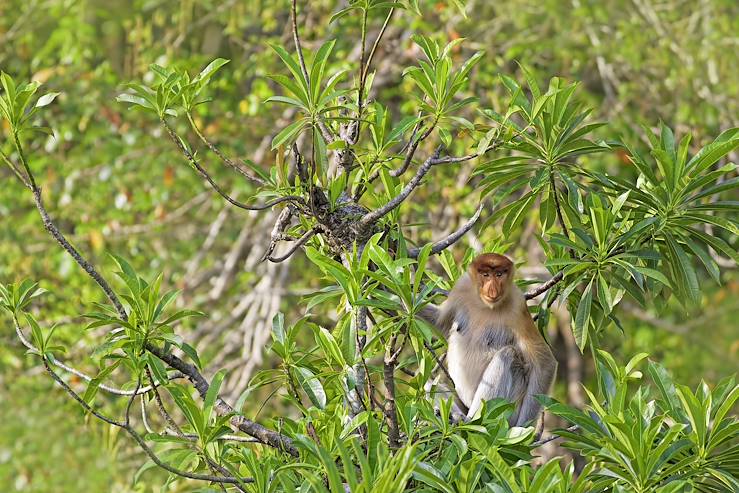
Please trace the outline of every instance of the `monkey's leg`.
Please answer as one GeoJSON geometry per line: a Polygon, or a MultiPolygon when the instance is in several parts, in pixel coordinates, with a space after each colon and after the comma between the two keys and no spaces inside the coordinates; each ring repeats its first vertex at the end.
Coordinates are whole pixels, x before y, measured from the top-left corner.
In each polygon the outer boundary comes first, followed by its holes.
{"type": "Polygon", "coordinates": [[[453,399],[451,413],[453,421],[458,422],[464,419],[467,411],[466,407],[459,399],[455,392],[447,385],[439,381],[439,377],[428,381],[425,385],[424,389],[428,397],[432,399],[435,412],[439,413],[440,404],[442,400],[453,399]]]}
{"type": "MultiPolygon", "coordinates": [[[[523,398],[520,406],[512,422],[517,426],[526,426],[530,421],[538,419],[539,413],[541,406],[534,396],[540,394],[547,394],[550,388],[556,372],[556,362],[553,358],[538,366],[534,365],[529,375],[529,381],[523,398]]],[[[536,421],[532,424],[536,427],[536,421]]]]}
{"type": "Polygon", "coordinates": [[[515,401],[521,394],[525,383],[523,375],[513,370],[517,365],[517,356],[516,349],[511,346],[505,346],[496,352],[484,372],[476,390],[466,418],[471,419],[478,413],[483,401],[495,398],[502,398],[515,401]]]}

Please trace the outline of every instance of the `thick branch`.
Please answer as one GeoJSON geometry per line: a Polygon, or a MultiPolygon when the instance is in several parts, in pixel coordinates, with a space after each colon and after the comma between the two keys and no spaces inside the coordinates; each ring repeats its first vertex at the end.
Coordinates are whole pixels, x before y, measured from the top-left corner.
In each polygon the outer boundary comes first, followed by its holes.
{"type": "Polygon", "coordinates": [[[390,343],[387,348],[384,360],[383,373],[385,392],[384,412],[388,426],[388,438],[390,449],[396,449],[400,447],[400,436],[398,420],[395,399],[394,371],[397,365],[397,354],[394,346],[397,339],[397,332],[392,337],[390,343]]]}
{"type": "MultiPolygon", "coordinates": [[[[246,433],[260,440],[261,442],[277,448],[297,457],[298,453],[290,438],[267,428],[238,414],[231,418],[231,424],[246,433]]],[[[210,385],[195,366],[184,361],[171,353],[166,353],[159,348],[148,344],[146,349],[171,367],[183,373],[191,381],[201,397],[204,398],[210,385]]],[[[235,413],[234,409],[219,397],[215,404],[215,408],[220,416],[235,413]]]]}

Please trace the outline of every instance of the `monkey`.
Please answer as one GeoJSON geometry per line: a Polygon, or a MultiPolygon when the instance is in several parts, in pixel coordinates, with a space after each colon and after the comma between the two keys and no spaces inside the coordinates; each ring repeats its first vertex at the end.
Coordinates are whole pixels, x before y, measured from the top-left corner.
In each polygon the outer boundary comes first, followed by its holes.
{"type": "MultiPolygon", "coordinates": [[[[448,342],[447,360],[449,373],[458,396],[467,409],[466,420],[474,418],[486,400],[494,398],[503,398],[516,403],[515,409],[509,420],[510,426],[524,426],[530,423],[536,427],[540,406],[534,395],[547,394],[554,379],[557,363],[548,345],[539,332],[528,310],[523,293],[513,282],[516,267],[508,257],[493,253],[484,253],[474,259],[465,274],[461,276],[449,294],[447,300],[438,308],[429,304],[420,316],[435,325],[448,342]]],[[[464,408],[456,406],[457,411],[464,408]]]]}

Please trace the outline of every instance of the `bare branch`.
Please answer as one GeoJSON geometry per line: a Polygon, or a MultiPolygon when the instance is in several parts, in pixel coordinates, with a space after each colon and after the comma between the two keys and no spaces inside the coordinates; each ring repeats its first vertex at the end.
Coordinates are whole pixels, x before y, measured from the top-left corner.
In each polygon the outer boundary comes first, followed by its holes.
{"type": "Polygon", "coordinates": [[[385,387],[385,402],[383,408],[388,426],[388,441],[391,449],[396,449],[400,447],[400,434],[396,407],[395,398],[395,391],[394,372],[397,365],[397,358],[395,346],[398,334],[396,331],[392,336],[386,351],[383,363],[383,376],[385,387]]]}
{"type": "Polygon", "coordinates": [[[399,194],[383,206],[375,210],[364,215],[359,221],[360,227],[366,227],[375,222],[400,205],[419,185],[424,176],[426,175],[434,164],[434,160],[438,158],[442,148],[440,145],[435,151],[419,168],[416,174],[406,185],[399,194]]]}
{"type": "Polygon", "coordinates": [[[41,216],[45,228],[57,242],[75,261],[100,287],[113,305],[120,316],[125,317],[127,316],[126,312],[118,297],[107,282],[87,260],[72,246],[58,229],[50,217],[44,206],[40,189],[34,183],[32,190],[35,204],[41,216]]]}
{"type": "Polygon", "coordinates": [[[300,203],[304,203],[303,198],[296,196],[286,196],[275,199],[262,205],[257,205],[253,206],[245,204],[234,199],[219,186],[199,163],[193,154],[187,148],[184,144],[182,139],[163,118],[161,121],[173,141],[183,154],[205,180],[210,184],[212,188],[231,204],[244,210],[259,211],[268,209],[282,202],[291,201],[300,203]]]}
{"type": "Polygon", "coordinates": [[[443,164],[456,163],[468,161],[478,157],[477,153],[459,157],[446,157],[437,159],[433,164],[443,164]]]}
{"type": "Polygon", "coordinates": [[[279,257],[274,257],[270,255],[272,254],[266,256],[265,259],[271,261],[269,262],[278,263],[282,262],[286,260],[290,257],[312,237],[316,234],[316,229],[311,229],[302,235],[288,251],[283,255],[279,257]]]}
{"type": "Polygon", "coordinates": [[[261,260],[262,261],[266,260],[273,252],[278,242],[282,239],[285,230],[289,225],[292,219],[294,211],[291,207],[287,207],[280,212],[270,234],[270,243],[261,260]]]}
{"type": "MultiPolygon", "coordinates": [[[[310,86],[310,77],[306,65],[302,49],[297,23],[297,0],[292,0],[291,5],[291,18],[293,39],[296,49],[301,70],[306,80],[310,86]]],[[[329,143],[333,141],[333,135],[329,128],[325,124],[319,117],[318,124],[321,134],[326,142],[329,143]]]]}
{"type": "Polygon", "coordinates": [[[543,284],[525,293],[525,299],[528,300],[532,299],[538,296],[547,291],[558,283],[563,280],[563,271],[559,271],[551,278],[543,284]]]}
{"type": "Polygon", "coordinates": [[[192,128],[203,143],[218,157],[228,166],[240,173],[244,177],[260,186],[266,185],[265,181],[243,165],[235,162],[227,156],[204,135],[198,127],[190,114],[187,115],[187,116],[192,128]]]}
{"type": "Polygon", "coordinates": [[[431,133],[435,127],[436,121],[427,129],[425,133],[417,139],[413,140],[416,132],[415,129],[411,137],[411,142],[406,152],[406,155],[403,163],[401,167],[395,170],[390,171],[390,175],[394,177],[398,177],[404,173],[410,165],[418,147],[431,133]]]}
{"type": "MultiPolygon", "coordinates": [[[[533,442],[531,445],[532,448],[536,448],[559,438],[561,438],[560,435],[554,434],[546,438],[533,442]]],[[[573,432],[579,429],[579,425],[573,425],[565,429],[565,430],[569,432],[573,432]]]]}
{"type": "MultiPolygon", "coordinates": [[[[443,239],[433,243],[430,254],[437,254],[454,244],[466,234],[475,224],[479,218],[484,205],[480,203],[475,213],[470,220],[460,227],[460,228],[443,239]]],[[[408,253],[408,257],[416,259],[423,248],[411,248],[408,253]]]]}
{"type": "MultiPolygon", "coordinates": [[[[388,13],[384,22],[375,40],[365,63],[362,76],[364,82],[366,81],[373,58],[390,22],[395,11],[395,7],[392,7],[388,13]]],[[[361,85],[364,87],[364,84],[361,85]]]]}

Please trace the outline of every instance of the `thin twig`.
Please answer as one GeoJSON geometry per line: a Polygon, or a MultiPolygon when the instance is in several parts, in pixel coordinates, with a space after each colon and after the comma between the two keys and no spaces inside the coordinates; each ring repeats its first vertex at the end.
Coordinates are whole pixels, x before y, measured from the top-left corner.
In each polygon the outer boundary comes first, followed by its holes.
{"type": "MultiPolygon", "coordinates": [[[[556,434],[552,434],[552,435],[546,438],[533,442],[531,445],[532,448],[536,448],[562,437],[556,434]]],[[[579,425],[573,425],[565,429],[565,430],[569,432],[573,432],[579,429],[579,425]]]]}
{"type": "Polygon", "coordinates": [[[0,156],[3,160],[14,173],[21,182],[25,187],[31,189],[31,185],[29,181],[0,148],[0,156]]]}
{"type": "Polygon", "coordinates": [[[227,156],[204,135],[196,124],[191,115],[188,113],[187,117],[195,133],[206,146],[228,166],[240,173],[243,176],[255,183],[261,186],[266,185],[266,182],[261,178],[249,170],[244,166],[237,163],[232,160],[227,156]]]}
{"type": "MultiPolygon", "coordinates": [[[[300,67],[304,77],[309,87],[311,83],[310,76],[305,61],[302,49],[297,22],[297,0],[292,0],[291,5],[291,19],[293,39],[297,53],[300,67]]],[[[333,141],[333,137],[332,133],[322,120],[319,117],[318,122],[319,129],[324,139],[327,143],[331,143],[333,141]]]]}
{"type": "Polygon", "coordinates": [[[381,28],[376,39],[375,40],[368,56],[364,67],[363,76],[363,80],[366,81],[372,61],[380,43],[380,42],[384,35],[394,13],[396,7],[392,7],[386,17],[382,27],[381,28]]]}
{"type": "Polygon", "coordinates": [[[192,153],[184,144],[182,139],[163,118],[161,121],[172,140],[187,159],[204,179],[209,183],[212,188],[231,204],[242,209],[252,211],[259,211],[268,209],[280,203],[288,201],[304,203],[302,197],[294,196],[286,196],[275,199],[262,205],[247,205],[233,198],[220,187],[200,164],[192,153]]]}

